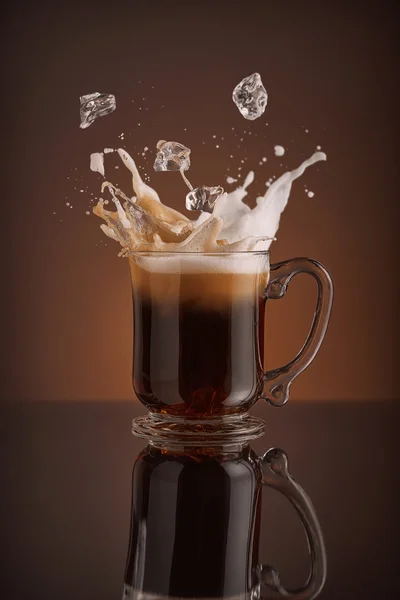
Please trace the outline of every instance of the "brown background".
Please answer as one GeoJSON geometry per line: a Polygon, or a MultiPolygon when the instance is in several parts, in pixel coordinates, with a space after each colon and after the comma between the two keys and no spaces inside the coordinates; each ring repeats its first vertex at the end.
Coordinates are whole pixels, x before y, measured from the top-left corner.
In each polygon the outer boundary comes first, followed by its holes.
{"type": "MultiPolygon", "coordinates": [[[[145,145],[153,150],[158,139],[177,139],[192,148],[191,176],[194,182],[223,183],[228,171],[234,175],[240,163],[235,132],[248,131],[240,153],[257,172],[249,197],[262,193],[269,176],[297,166],[321,144],[329,161],[311,169],[295,185],[271,254],[274,261],[301,255],[319,259],[331,272],[335,286],[335,305],[326,340],[312,367],[294,383],[289,406],[277,411],[259,404],[254,411],[268,420],[267,436],[255,443],[258,451],[277,444],[289,452],[292,471],[311,495],[322,523],[328,548],[329,576],[321,600],[395,598],[399,583],[396,555],[396,427],[399,391],[396,374],[398,194],[396,43],[398,16],[389,2],[281,2],[150,2],[15,3],[3,9],[3,154],[2,283],[3,323],[2,396],[0,427],[2,546],[1,597],[71,600],[108,600],[120,598],[129,523],[130,470],[142,442],[129,436],[129,420],[142,410],[131,393],[131,306],[128,267],[117,255],[118,246],[102,236],[96,217],[86,215],[90,191],[97,195],[100,179],[88,169],[90,152],[122,144],[149,169],[151,181],[166,202],[182,209],[184,186],[175,175],[155,174],[140,154],[145,145]],[[259,70],[270,96],[265,116],[252,124],[244,120],[231,101],[231,90],[241,78],[259,70]],[[79,129],[79,95],[99,90],[116,94],[118,110],[83,131],[79,129]],[[283,161],[273,156],[275,143],[288,148],[283,161]],[[305,195],[304,185],[316,193],[312,200],[305,195]],[[269,159],[263,168],[258,163],[263,155],[269,159]]],[[[272,368],[290,359],[301,345],[308,329],[315,300],[314,285],[305,278],[295,279],[286,298],[268,306],[268,366],[272,368]]],[[[282,570],[285,583],[300,584],[306,570],[306,552],[293,513],[272,497],[263,507],[268,531],[263,539],[261,556],[282,570]]],[[[128,189],[128,176],[110,159],[112,179],[128,189]]]]}
{"type": "MultiPolygon", "coordinates": [[[[122,144],[145,167],[165,203],[183,209],[185,188],[177,175],[152,172],[153,153],[157,139],[177,139],[192,148],[192,181],[223,184],[230,164],[230,174],[235,174],[242,158],[246,158],[244,169],[256,168],[256,182],[250,187],[250,200],[264,192],[266,179],[297,166],[321,144],[329,161],[312,168],[295,185],[272,252],[273,262],[298,255],[319,259],[331,272],[335,286],[335,305],[327,338],[313,366],[292,387],[292,400],[359,400],[396,397],[394,355],[397,302],[396,285],[397,214],[395,99],[395,18],[388,4],[293,2],[217,3],[165,3],[121,2],[116,5],[59,3],[40,9],[31,5],[10,9],[4,29],[6,104],[7,218],[2,220],[10,240],[5,249],[7,275],[5,286],[10,297],[15,328],[10,332],[14,348],[7,373],[8,395],[17,400],[131,399],[131,305],[127,262],[117,259],[118,246],[101,234],[97,217],[85,215],[90,193],[99,194],[100,176],[89,171],[89,153],[122,144]],[[242,77],[259,70],[270,96],[265,116],[253,122],[244,120],[230,99],[233,87],[242,77]],[[116,94],[118,110],[84,130],[79,129],[79,95],[99,90],[116,94]],[[273,146],[280,143],[288,149],[282,160],[274,157],[273,146]],[[152,151],[147,162],[139,155],[146,144],[152,151]],[[245,139],[239,151],[232,127],[245,139]],[[315,192],[313,200],[305,196],[304,185],[315,192]],[[263,155],[269,159],[263,167],[258,164],[263,155]]],[[[273,368],[293,357],[306,336],[315,300],[313,283],[298,277],[285,300],[268,307],[268,365],[273,368]]],[[[129,174],[113,169],[118,161],[109,158],[109,178],[129,189],[129,174]]]]}

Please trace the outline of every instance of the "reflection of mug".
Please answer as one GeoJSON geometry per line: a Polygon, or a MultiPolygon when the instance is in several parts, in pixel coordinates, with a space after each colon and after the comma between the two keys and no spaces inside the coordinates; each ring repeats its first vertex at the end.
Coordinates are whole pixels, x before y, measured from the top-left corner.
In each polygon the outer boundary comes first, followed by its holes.
{"type": "Polygon", "coordinates": [[[330,313],[333,293],[331,280],[326,270],[314,260],[298,258],[270,266],[268,251],[257,252],[221,253],[186,253],[134,252],[129,256],[133,288],[134,334],[133,387],[138,398],[151,412],[189,419],[209,418],[246,413],[260,396],[277,405],[283,404],[288,400],[289,387],[294,378],[309,365],[319,348],[325,333],[330,313]],[[303,349],[292,361],[280,369],[264,372],[263,365],[265,299],[282,297],[291,278],[301,271],[312,275],[318,285],[318,301],[312,328],[303,349]]]}
{"type": "Polygon", "coordinates": [[[246,443],[243,447],[193,448],[182,450],[154,446],[153,441],[137,458],[133,471],[131,528],[123,600],[161,600],[169,598],[226,598],[237,600],[277,597],[306,600],[317,597],[324,583],[326,572],[326,560],[323,539],[315,512],[310,501],[302,489],[288,474],[286,453],[277,449],[271,449],[260,459],[246,443]],[[261,532],[261,495],[262,483],[279,491],[290,500],[300,516],[307,534],[311,560],[311,573],[305,586],[295,591],[288,591],[281,585],[277,571],[273,567],[259,565],[259,540],[261,532]]]}

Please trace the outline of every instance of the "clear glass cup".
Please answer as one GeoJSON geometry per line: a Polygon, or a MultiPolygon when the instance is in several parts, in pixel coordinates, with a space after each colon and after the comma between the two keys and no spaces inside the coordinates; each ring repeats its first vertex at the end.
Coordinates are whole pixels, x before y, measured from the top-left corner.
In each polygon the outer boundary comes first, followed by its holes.
{"type": "Polygon", "coordinates": [[[274,405],[282,405],[288,400],[290,384],[313,360],[323,340],[329,319],[333,296],[332,282],[326,269],[316,261],[305,258],[296,258],[271,265],[269,251],[230,253],[189,253],[133,252],[129,257],[132,281],[134,322],[133,385],[135,394],[155,418],[179,422],[220,420],[245,415],[258,399],[262,398],[274,405]],[[307,273],[317,281],[317,304],[311,329],[303,347],[294,359],[281,368],[270,371],[264,371],[265,312],[267,300],[284,297],[291,278],[299,273],[307,273]]]}

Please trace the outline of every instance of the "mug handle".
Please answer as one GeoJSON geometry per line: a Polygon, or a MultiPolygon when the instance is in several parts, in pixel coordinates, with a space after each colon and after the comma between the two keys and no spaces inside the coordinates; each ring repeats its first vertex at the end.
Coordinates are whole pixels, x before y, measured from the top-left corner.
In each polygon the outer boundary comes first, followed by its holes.
{"type": "Polygon", "coordinates": [[[291,600],[311,600],[317,597],[325,583],[327,567],[326,551],[322,532],[312,502],[303,489],[291,476],[288,470],[288,459],[286,453],[278,448],[272,448],[259,458],[263,476],[262,484],[277,490],[287,497],[299,515],[306,532],[311,561],[311,567],[308,579],[304,586],[295,590],[287,590],[282,586],[278,571],[270,565],[259,565],[257,569],[259,581],[261,588],[261,600],[266,600],[265,590],[269,592],[273,591],[281,597],[291,600]],[[265,473],[267,465],[275,477],[265,473]]]}
{"type": "Polygon", "coordinates": [[[315,279],[318,287],[317,304],[311,328],[305,343],[296,357],[284,366],[264,373],[264,387],[261,397],[274,406],[282,406],[288,401],[290,385],[298,375],[308,367],[316,355],[324,338],[330,317],[333,299],[333,285],[329,273],[321,264],[314,260],[306,258],[296,258],[271,265],[270,274],[270,279],[265,291],[265,299],[278,299],[283,297],[286,293],[288,285],[293,277],[300,273],[307,273],[315,279]]]}

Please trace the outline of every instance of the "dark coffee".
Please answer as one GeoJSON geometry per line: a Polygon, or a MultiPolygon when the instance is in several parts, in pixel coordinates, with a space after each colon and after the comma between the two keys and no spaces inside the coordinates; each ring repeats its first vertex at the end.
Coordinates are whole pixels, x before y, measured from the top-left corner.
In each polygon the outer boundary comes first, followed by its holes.
{"type": "Polygon", "coordinates": [[[261,501],[261,473],[255,453],[248,447],[234,454],[220,456],[203,454],[194,450],[192,455],[159,450],[149,446],[138,458],[134,466],[133,477],[131,532],[125,578],[127,598],[136,592],[172,597],[231,597],[249,593],[256,583],[255,569],[258,563],[258,553],[261,501]]]}
{"type": "Polygon", "coordinates": [[[213,417],[247,412],[260,394],[263,386],[264,304],[263,296],[267,276],[265,272],[245,273],[214,272],[180,273],[149,272],[132,262],[134,327],[133,388],[140,401],[154,412],[190,418],[213,417]]]}

